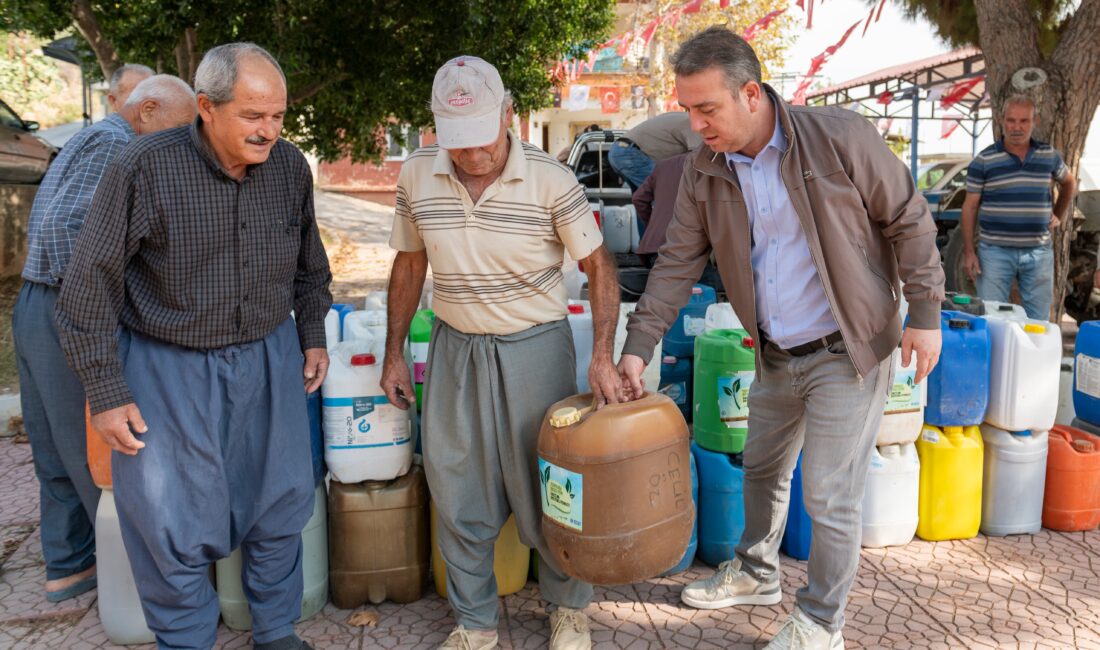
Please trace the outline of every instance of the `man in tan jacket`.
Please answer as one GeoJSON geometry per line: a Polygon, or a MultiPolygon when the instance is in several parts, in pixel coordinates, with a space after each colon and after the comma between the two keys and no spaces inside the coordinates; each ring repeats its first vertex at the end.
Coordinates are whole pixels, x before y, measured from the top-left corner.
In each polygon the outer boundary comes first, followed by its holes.
{"type": "Polygon", "coordinates": [[[778,549],[787,514],[792,472],[802,451],[805,506],[814,524],[807,585],[796,594],[796,609],[767,648],[842,648],[843,609],[858,567],[864,482],[892,376],[891,355],[901,342],[903,362],[917,364],[916,381],[920,382],[937,363],[941,345],[939,312],[944,282],[931,215],[906,170],[866,119],[845,109],[790,107],[761,81],[760,65],[750,45],[724,28],[714,27],[694,36],[672,57],[678,97],[705,143],[685,165],[674,216],[645,293],[631,319],[619,369],[635,398],[644,390],[639,375],[657,343],[682,309],[712,250],[735,312],[756,342],[756,375],[749,394],[749,432],[744,451],[746,527],[734,558],[722,564],[713,576],[685,587],[681,599],[690,606],[712,609],[741,604],[772,605],[781,602],[778,549]],[[909,305],[909,324],[902,333],[897,307],[900,275],[909,305]]]}

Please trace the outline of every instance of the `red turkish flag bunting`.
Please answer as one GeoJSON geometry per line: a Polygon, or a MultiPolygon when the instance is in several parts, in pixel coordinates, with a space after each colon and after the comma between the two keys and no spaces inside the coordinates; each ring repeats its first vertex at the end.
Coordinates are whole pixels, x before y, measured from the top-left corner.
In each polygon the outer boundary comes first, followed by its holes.
{"type": "Polygon", "coordinates": [[[979,75],[972,78],[959,81],[946,92],[944,94],[940,101],[941,108],[945,110],[962,100],[976,85],[985,79],[985,75],[979,75]]]}
{"type": "Polygon", "coordinates": [[[761,32],[767,29],[773,21],[785,12],[785,9],[773,10],[758,20],[746,29],[742,36],[747,41],[751,41],[761,32]]]}

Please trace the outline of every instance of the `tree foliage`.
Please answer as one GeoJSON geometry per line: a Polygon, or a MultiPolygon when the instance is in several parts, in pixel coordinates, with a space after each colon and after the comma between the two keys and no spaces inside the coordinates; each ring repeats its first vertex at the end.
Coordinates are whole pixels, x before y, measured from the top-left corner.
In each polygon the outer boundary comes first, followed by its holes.
{"type": "Polygon", "coordinates": [[[56,62],[41,55],[39,42],[25,35],[0,33],[0,97],[17,111],[23,119],[39,121],[44,128],[79,118],[80,112],[64,94],[66,89],[56,62]]]}
{"type": "Polygon", "coordinates": [[[613,0],[368,0],[350,3],[337,0],[128,0],[124,2],[92,2],[88,0],[6,0],[0,12],[0,28],[27,30],[46,38],[75,28],[89,44],[104,75],[124,61],[146,63],[161,71],[179,74],[189,81],[204,51],[220,43],[251,40],[270,50],[287,73],[290,99],[286,129],[289,138],[329,160],[349,155],[356,160],[378,159],[385,147],[381,126],[394,121],[420,126],[431,125],[430,88],[435,71],[444,61],[461,54],[479,55],[497,66],[521,114],[548,106],[552,100],[546,66],[560,56],[574,54],[606,38],[613,19],[613,0]]]}

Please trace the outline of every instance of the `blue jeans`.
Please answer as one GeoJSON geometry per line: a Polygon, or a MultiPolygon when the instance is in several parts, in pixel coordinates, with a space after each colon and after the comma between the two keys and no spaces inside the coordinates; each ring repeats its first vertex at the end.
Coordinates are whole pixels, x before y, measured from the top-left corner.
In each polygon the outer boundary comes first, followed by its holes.
{"type": "Polygon", "coordinates": [[[608,162],[615,171],[626,180],[634,193],[642,185],[651,173],[655,165],[655,161],[634,144],[627,145],[622,141],[618,141],[610,147],[608,154],[608,162]]]}
{"type": "Polygon", "coordinates": [[[88,569],[95,564],[95,540],[93,524],[100,494],[92,480],[87,460],[84,412],[85,394],[80,381],[68,365],[61,348],[54,318],[54,310],[60,288],[25,281],[13,311],[13,334],[20,385],[20,397],[25,428],[30,442],[35,472],[39,482],[42,550],[46,563],[46,577],[50,580],[61,579],[88,569]]]}
{"type": "Polygon", "coordinates": [[[977,277],[977,294],[984,301],[1008,302],[1013,281],[1017,281],[1023,305],[1029,318],[1049,321],[1053,294],[1053,253],[1050,245],[1031,247],[1008,247],[979,242],[978,254],[982,272],[977,277]]]}

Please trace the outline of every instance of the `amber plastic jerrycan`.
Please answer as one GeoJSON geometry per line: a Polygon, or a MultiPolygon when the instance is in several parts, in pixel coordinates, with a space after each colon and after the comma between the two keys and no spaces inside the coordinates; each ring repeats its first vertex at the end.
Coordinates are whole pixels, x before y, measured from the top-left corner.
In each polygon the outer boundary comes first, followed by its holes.
{"type": "Polygon", "coordinates": [[[679,563],[690,540],[695,515],[691,489],[689,430],[675,402],[662,394],[647,393],[639,400],[592,409],[592,394],[576,395],[552,405],[545,416],[538,440],[539,478],[541,489],[542,529],[554,561],[566,574],[592,584],[609,585],[636,583],[659,575],[679,563]]]}
{"type": "Polygon", "coordinates": [[[112,487],[111,457],[111,448],[94,429],[91,423],[90,407],[86,401],[85,411],[87,459],[89,468],[94,484],[101,489],[107,489],[112,487]]]}

